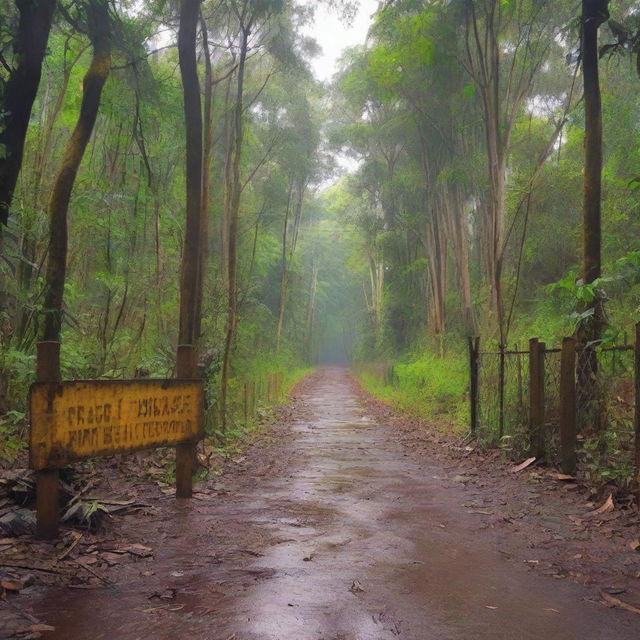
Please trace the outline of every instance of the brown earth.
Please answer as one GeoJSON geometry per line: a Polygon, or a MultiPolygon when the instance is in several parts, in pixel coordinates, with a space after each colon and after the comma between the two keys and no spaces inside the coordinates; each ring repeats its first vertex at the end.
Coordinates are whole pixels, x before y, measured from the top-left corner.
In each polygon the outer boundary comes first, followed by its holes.
{"type": "Polygon", "coordinates": [[[177,638],[234,640],[497,639],[628,639],[640,637],[640,595],[640,552],[631,549],[640,532],[637,513],[614,501],[601,510],[581,484],[557,480],[550,472],[531,466],[519,472],[496,458],[437,435],[423,423],[404,417],[368,397],[344,369],[324,369],[302,382],[280,419],[225,465],[224,472],[203,484],[192,501],[178,501],[144,478],[126,484],[115,472],[106,484],[116,495],[127,487],[137,509],[117,511],[107,528],[94,535],[70,530],[59,544],[35,543],[28,536],[0,541],[0,570],[17,581],[32,573],[35,582],[0,603],[0,637],[44,637],[63,640],[108,639],[125,640],[177,638]]]}

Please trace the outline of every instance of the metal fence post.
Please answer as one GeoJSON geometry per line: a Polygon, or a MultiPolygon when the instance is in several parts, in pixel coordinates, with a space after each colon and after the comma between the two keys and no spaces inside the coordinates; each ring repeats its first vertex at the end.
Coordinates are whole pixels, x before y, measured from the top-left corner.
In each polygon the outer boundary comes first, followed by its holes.
{"type": "Polygon", "coordinates": [[[504,413],[505,391],[505,345],[500,343],[499,350],[499,439],[502,440],[504,433],[504,413]]]}
{"type": "Polygon", "coordinates": [[[576,342],[574,338],[564,338],[562,344],[560,372],[560,429],[561,451],[561,465],[563,473],[573,475],[576,470],[576,382],[575,374],[576,362],[576,342]]]}
{"type": "Polygon", "coordinates": [[[540,342],[536,337],[529,340],[529,421],[530,443],[530,455],[540,459],[545,456],[544,445],[544,373],[545,343],[540,342]]]}
{"type": "MultiPolygon", "coordinates": [[[[59,506],[59,468],[51,468],[36,471],[36,536],[40,539],[52,539],[57,537],[60,511],[59,506]]],[[[36,381],[42,383],[57,383],[61,381],[60,372],[60,343],[52,341],[37,342],[37,360],[36,381]]]]}
{"type": "Polygon", "coordinates": [[[478,367],[479,349],[480,337],[468,337],[470,377],[470,430],[473,435],[477,434],[478,418],[478,367]]]}

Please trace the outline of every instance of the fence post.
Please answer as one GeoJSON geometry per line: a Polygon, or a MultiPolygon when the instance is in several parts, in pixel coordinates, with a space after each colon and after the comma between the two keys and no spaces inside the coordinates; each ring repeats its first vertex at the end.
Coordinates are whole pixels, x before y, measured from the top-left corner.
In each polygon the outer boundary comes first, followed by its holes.
{"type": "Polygon", "coordinates": [[[545,456],[543,431],[544,419],[544,365],[545,343],[540,342],[536,337],[529,340],[529,420],[530,442],[530,455],[540,459],[545,456]]]}
{"type": "Polygon", "coordinates": [[[560,374],[560,429],[561,451],[561,466],[563,473],[573,475],[576,471],[576,382],[575,377],[576,355],[576,342],[574,338],[564,338],[562,344],[560,374]]]}
{"type": "MultiPolygon", "coordinates": [[[[52,539],[57,537],[59,521],[59,468],[51,468],[36,471],[36,534],[38,539],[52,539]]],[[[42,383],[57,383],[61,381],[60,374],[60,343],[52,341],[37,342],[37,360],[36,381],[42,383]]]]}
{"type": "Polygon", "coordinates": [[[251,381],[251,414],[252,420],[255,419],[257,411],[257,385],[255,379],[251,381]]]}
{"type": "Polygon", "coordinates": [[[471,422],[470,427],[471,434],[475,435],[477,433],[478,419],[478,369],[479,349],[480,337],[468,337],[470,376],[470,418],[471,422]]]}
{"type": "Polygon", "coordinates": [[[514,347],[516,362],[517,381],[518,387],[518,407],[519,415],[522,415],[524,408],[523,380],[522,377],[522,362],[519,344],[515,342],[514,347]]]}
{"type": "Polygon", "coordinates": [[[505,390],[505,345],[500,343],[499,350],[499,439],[501,440],[504,435],[504,412],[505,390]]]}
{"type": "Polygon", "coordinates": [[[244,424],[246,429],[248,425],[248,417],[249,399],[248,395],[249,391],[249,387],[248,386],[249,384],[246,380],[243,384],[243,398],[244,420],[244,424]]]}
{"type": "Polygon", "coordinates": [[[635,398],[634,417],[635,439],[635,479],[636,507],[640,511],[640,322],[635,325],[634,370],[634,382],[635,398]]]}
{"type": "MultiPolygon", "coordinates": [[[[176,498],[192,498],[193,476],[195,468],[196,450],[197,442],[186,442],[176,445],[176,498]]],[[[196,351],[192,345],[178,345],[176,360],[176,377],[179,379],[192,379],[197,377],[196,355],[196,351]]]]}

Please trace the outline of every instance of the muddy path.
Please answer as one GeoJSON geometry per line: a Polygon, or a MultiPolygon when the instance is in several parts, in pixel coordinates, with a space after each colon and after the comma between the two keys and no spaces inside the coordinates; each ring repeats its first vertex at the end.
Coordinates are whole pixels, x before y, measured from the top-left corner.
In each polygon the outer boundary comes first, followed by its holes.
{"type": "Polygon", "coordinates": [[[218,640],[242,640],[529,639],[633,639],[640,637],[640,616],[603,606],[586,586],[532,573],[525,563],[509,562],[493,528],[481,525],[487,514],[462,506],[470,500],[464,484],[445,482],[442,462],[427,457],[417,460],[364,407],[353,383],[344,369],[325,369],[316,374],[297,400],[290,421],[276,428],[246,460],[247,471],[213,481],[190,503],[163,498],[154,518],[130,517],[120,523],[120,536],[154,548],[154,556],[110,571],[111,587],[51,589],[34,593],[21,602],[32,615],[56,628],[45,637],[57,640],[159,640],[179,638],[218,640]]]}

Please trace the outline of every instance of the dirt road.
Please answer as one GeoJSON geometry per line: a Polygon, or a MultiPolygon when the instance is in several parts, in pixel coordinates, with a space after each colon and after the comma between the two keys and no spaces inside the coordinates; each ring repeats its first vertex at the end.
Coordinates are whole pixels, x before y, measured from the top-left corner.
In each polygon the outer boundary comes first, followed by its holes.
{"type": "Polygon", "coordinates": [[[589,592],[577,583],[532,574],[524,563],[507,562],[497,546],[492,528],[480,528],[484,514],[463,507],[468,498],[464,485],[443,483],[440,462],[415,461],[389,434],[388,428],[367,416],[345,370],[322,370],[298,402],[291,424],[275,431],[273,440],[253,455],[261,473],[243,475],[213,484],[211,493],[185,504],[166,499],[155,521],[132,519],[123,524],[127,535],[154,547],[155,556],[110,574],[116,584],[109,588],[50,591],[29,601],[31,612],[57,629],[45,636],[54,640],[144,639],[277,640],[494,639],[620,640],[640,638],[640,616],[606,607],[588,598],[589,592]]]}

